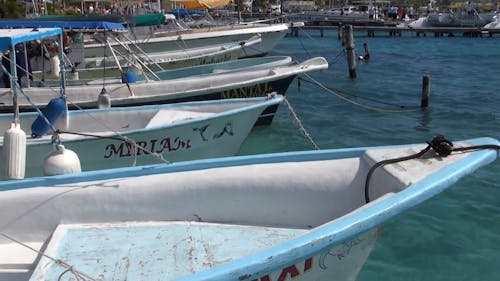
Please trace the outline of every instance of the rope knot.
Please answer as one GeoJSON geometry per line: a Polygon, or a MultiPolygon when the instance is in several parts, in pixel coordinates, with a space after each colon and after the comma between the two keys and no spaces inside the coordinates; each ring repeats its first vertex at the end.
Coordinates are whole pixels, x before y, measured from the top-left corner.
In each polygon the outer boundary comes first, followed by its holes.
{"type": "Polygon", "coordinates": [[[436,135],[432,140],[427,142],[439,156],[444,157],[450,155],[453,150],[453,143],[445,138],[443,135],[436,135]]]}

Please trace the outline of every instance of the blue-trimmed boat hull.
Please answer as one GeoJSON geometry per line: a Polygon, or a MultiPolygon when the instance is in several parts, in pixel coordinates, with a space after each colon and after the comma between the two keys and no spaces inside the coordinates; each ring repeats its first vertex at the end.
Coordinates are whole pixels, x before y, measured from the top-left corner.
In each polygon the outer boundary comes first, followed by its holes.
{"type": "MultiPolygon", "coordinates": [[[[436,157],[431,150],[424,157],[381,167],[372,176],[369,193],[372,201],[367,204],[364,199],[364,185],[368,171],[377,161],[411,155],[424,149],[427,144],[413,145],[355,148],[245,156],[90,172],[79,174],[0,183],[0,224],[9,225],[1,230],[19,241],[43,241],[47,246],[45,253],[55,258],[62,258],[75,269],[91,276],[121,276],[128,280],[145,279],[180,280],[354,280],[376,242],[380,227],[393,217],[451,187],[456,181],[498,158],[498,150],[489,149],[458,153],[445,157],[436,157]],[[100,244],[99,239],[82,244],[74,239],[90,229],[94,233],[105,233],[111,238],[100,244]],[[108,247],[125,249],[123,253],[112,254],[108,247]],[[255,234],[255,240],[244,235],[255,234]]],[[[66,268],[42,257],[32,279],[62,275],[66,268]]],[[[4,237],[0,241],[0,261],[20,257],[12,242],[4,237]]],[[[500,146],[496,139],[480,138],[455,143],[455,147],[477,145],[500,146]]]]}

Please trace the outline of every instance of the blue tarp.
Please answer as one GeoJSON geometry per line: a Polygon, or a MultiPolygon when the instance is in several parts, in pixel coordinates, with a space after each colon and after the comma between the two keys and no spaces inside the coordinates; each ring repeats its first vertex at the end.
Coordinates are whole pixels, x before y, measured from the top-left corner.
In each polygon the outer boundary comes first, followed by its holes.
{"type": "Polygon", "coordinates": [[[59,27],[66,30],[77,30],[81,31],[90,30],[114,30],[112,31],[121,30],[125,30],[125,28],[122,24],[118,23],[98,21],[48,21],[26,20],[0,20],[0,28],[40,28],[59,27]]]}
{"type": "Polygon", "coordinates": [[[168,12],[169,14],[173,14],[174,15],[178,18],[180,17],[184,17],[188,15],[198,15],[202,16],[206,14],[204,11],[197,10],[183,9],[173,9],[168,12]]]}
{"type": "MultiPolygon", "coordinates": [[[[0,51],[4,51],[11,50],[13,45],[15,45],[19,43],[42,39],[43,38],[60,35],[62,32],[61,28],[42,28],[38,29],[26,28],[21,29],[0,29],[0,51]]],[[[1,24],[5,21],[0,21],[1,24]]]]}

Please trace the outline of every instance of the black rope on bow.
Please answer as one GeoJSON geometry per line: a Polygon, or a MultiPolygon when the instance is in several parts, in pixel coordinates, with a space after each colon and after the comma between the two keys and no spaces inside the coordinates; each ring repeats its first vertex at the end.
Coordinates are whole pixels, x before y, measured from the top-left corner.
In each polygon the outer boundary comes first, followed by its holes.
{"type": "Polygon", "coordinates": [[[375,170],[379,167],[387,164],[391,164],[403,161],[405,161],[421,157],[424,154],[432,148],[429,144],[426,148],[419,152],[415,154],[403,157],[385,160],[375,163],[375,165],[371,167],[367,175],[367,178],[365,182],[365,202],[368,203],[370,202],[369,193],[369,184],[371,177],[375,170]]]}
{"type": "Polygon", "coordinates": [[[432,139],[432,140],[427,142],[429,146],[431,146],[436,153],[440,156],[445,157],[449,155],[450,155],[453,150],[453,143],[445,138],[443,135],[437,135],[437,136],[432,139]]]}
{"type": "Polygon", "coordinates": [[[370,202],[369,193],[369,185],[371,177],[375,170],[379,167],[383,166],[387,164],[392,164],[413,159],[419,158],[432,148],[439,157],[445,157],[449,156],[453,152],[461,152],[474,150],[491,149],[500,150],[500,146],[496,145],[478,145],[465,147],[453,148],[453,143],[447,139],[442,135],[438,135],[431,140],[432,141],[427,141],[428,146],[419,152],[415,154],[398,158],[384,160],[376,163],[372,166],[367,174],[364,191],[365,193],[365,202],[368,203],[370,202]]]}

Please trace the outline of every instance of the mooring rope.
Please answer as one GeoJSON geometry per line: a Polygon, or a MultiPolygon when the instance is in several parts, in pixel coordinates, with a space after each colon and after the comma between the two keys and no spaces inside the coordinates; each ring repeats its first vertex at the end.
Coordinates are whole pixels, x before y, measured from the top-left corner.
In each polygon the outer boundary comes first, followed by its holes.
{"type": "Polygon", "coordinates": [[[305,51],[309,58],[312,58],[312,54],[309,51],[305,46],[301,39],[299,38],[301,37],[298,37],[299,43],[300,43],[303,50],[304,51],[305,51]]]}
{"type": "MultiPolygon", "coordinates": [[[[138,145],[135,141],[130,139],[109,127],[103,120],[99,120],[91,114],[89,114],[82,108],[75,103],[73,103],[66,95],[64,100],[79,110],[84,112],[93,119],[98,122],[110,131],[119,136],[120,137],[107,137],[95,135],[85,134],[81,134],[79,135],[100,138],[114,138],[112,139],[123,141],[135,148],[134,149],[134,159],[132,165],[136,167],[137,161],[138,151],[141,150],[155,157],[159,160],[165,163],[169,164],[170,162],[164,158],[162,154],[156,153],[148,150],[138,145]]],[[[14,87],[18,87],[19,91],[26,99],[37,112],[39,116],[41,116],[45,122],[51,129],[54,133],[59,134],[63,133],[72,134],[80,134],[73,132],[60,130],[55,128],[53,125],[46,117],[39,108],[23,90],[18,83],[15,83],[14,87]]],[[[0,65],[3,71],[11,78],[11,74],[7,71],[3,65],[0,65]]],[[[51,140],[60,142],[59,136],[53,137],[51,140]]],[[[102,89],[105,90],[105,88],[102,89]]]]}
{"type": "MultiPolygon", "coordinates": [[[[17,67],[23,72],[27,73],[29,72],[27,68],[22,67],[21,65],[17,64],[17,67]]],[[[59,92],[53,87],[49,87],[50,90],[57,95],[60,96],[60,86],[59,88],[59,92]]],[[[11,77],[11,73],[10,72],[5,70],[4,66],[2,64],[2,69],[6,75],[7,74],[10,78],[11,77]]],[[[45,86],[48,84],[43,80],[39,81],[38,81],[41,85],[45,86]]],[[[6,60],[10,62],[11,62],[11,59],[7,57],[5,57],[6,60]]],[[[29,76],[34,77],[34,75],[28,74],[29,76]]],[[[20,87],[19,85],[18,89],[20,87]]],[[[31,103],[32,105],[34,104],[32,103],[31,103]]]]}
{"type": "Polygon", "coordinates": [[[334,90],[326,86],[312,77],[308,73],[303,73],[303,75],[310,79],[312,81],[305,80],[299,77],[300,80],[316,85],[328,92],[341,99],[347,102],[370,110],[382,112],[407,112],[420,110],[421,108],[407,106],[397,105],[377,100],[364,97],[357,96],[351,94],[350,96],[361,99],[370,100],[371,102],[383,104],[396,107],[403,108],[399,110],[392,110],[377,108],[365,105],[348,98],[334,90]]]}
{"type": "Polygon", "coordinates": [[[303,125],[300,119],[296,113],[295,112],[291,105],[288,101],[288,99],[284,97],[283,99],[289,110],[292,115],[294,121],[297,125],[299,128],[299,130],[312,145],[314,146],[315,150],[320,150],[319,146],[316,143],[311,136],[307,131],[303,125]]]}
{"type": "MultiPolygon", "coordinates": [[[[341,45],[339,49],[337,52],[333,57],[331,61],[328,61],[329,65],[337,63],[343,56],[345,54],[345,50],[341,45]]],[[[302,40],[300,38],[302,37],[298,37],[299,42],[304,52],[306,52],[310,59],[312,56],[308,49],[304,44],[302,40]]],[[[300,27],[296,27],[303,32],[304,32],[309,39],[313,41],[317,42],[317,40],[313,38],[308,31],[300,27]]]]}
{"type": "MultiPolygon", "coordinates": [[[[55,134],[59,134],[63,133],[79,135],[92,137],[99,138],[105,138],[119,140],[125,142],[132,147],[134,147],[134,158],[132,166],[136,166],[137,162],[138,151],[140,150],[152,156],[165,163],[170,164],[170,162],[164,158],[162,154],[156,153],[148,150],[138,145],[135,141],[130,139],[109,127],[103,120],[99,120],[92,115],[93,114],[88,114],[85,110],[70,101],[70,105],[71,104],[80,110],[84,112],[93,119],[98,122],[110,131],[119,136],[117,137],[103,136],[87,134],[84,134],[56,129],[50,121],[46,117],[39,108],[23,90],[16,82],[14,86],[21,90],[19,91],[26,99],[43,119],[55,134]]],[[[52,140],[60,143],[60,139],[59,136],[53,136],[52,140]]],[[[0,65],[4,72],[11,77],[11,74],[7,71],[3,65],[0,65]]],[[[69,101],[67,97],[64,98],[67,102],[69,101]]]]}
{"type": "Polygon", "coordinates": [[[1,236],[28,249],[35,252],[40,255],[49,259],[54,262],[54,263],[63,267],[67,269],[59,276],[58,280],[65,274],[68,272],[72,272],[79,281],[81,277],[82,278],[84,279],[81,280],[98,281],[102,279],[96,279],[78,270],[73,266],[61,259],[57,259],[42,252],[41,251],[34,248],[4,233],[0,232],[0,236],[1,236]]]}
{"type": "MultiPolygon", "coordinates": [[[[8,72],[2,64],[1,67],[4,73],[8,75],[12,82],[14,82],[14,85],[11,85],[11,89],[12,87],[16,87],[19,91],[28,101],[30,103],[33,105],[34,105],[29,96],[25,94],[21,86],[15,81],[14,80],[10,72],[8,72]]],[[[37,112],[51,128],[53,130],[55,130],[54,126],[49,121],[43,113],[42,115],[42,113],[38,107],[34,106],[34,107],[37,112]]]]}
{"type": "Polygon", "coordinates": [[[370,180],[372,176],[376,169],[380,167],[388,164],[392,164],[422,157],[424,154],[432,149],[436,153],[435,158],[440,157],[445,157],[449,156],[452,152],[465,152],[474,150],[491,149],[495,150],[500,151],[500,146],[496,145],[476,145],[472,146],[462,147],[453,148],[453,143],[447,139],[442,135],[438,135],[431,140],[432,141],[427,141],[428,146],[419,152],[415,154],[397,158],[383,160],[376,163],[371,167],[366,177],[364,193],[365,193],[365,202],[368,203],[370,202],[369,192],[369,188],[370,180]]]}

